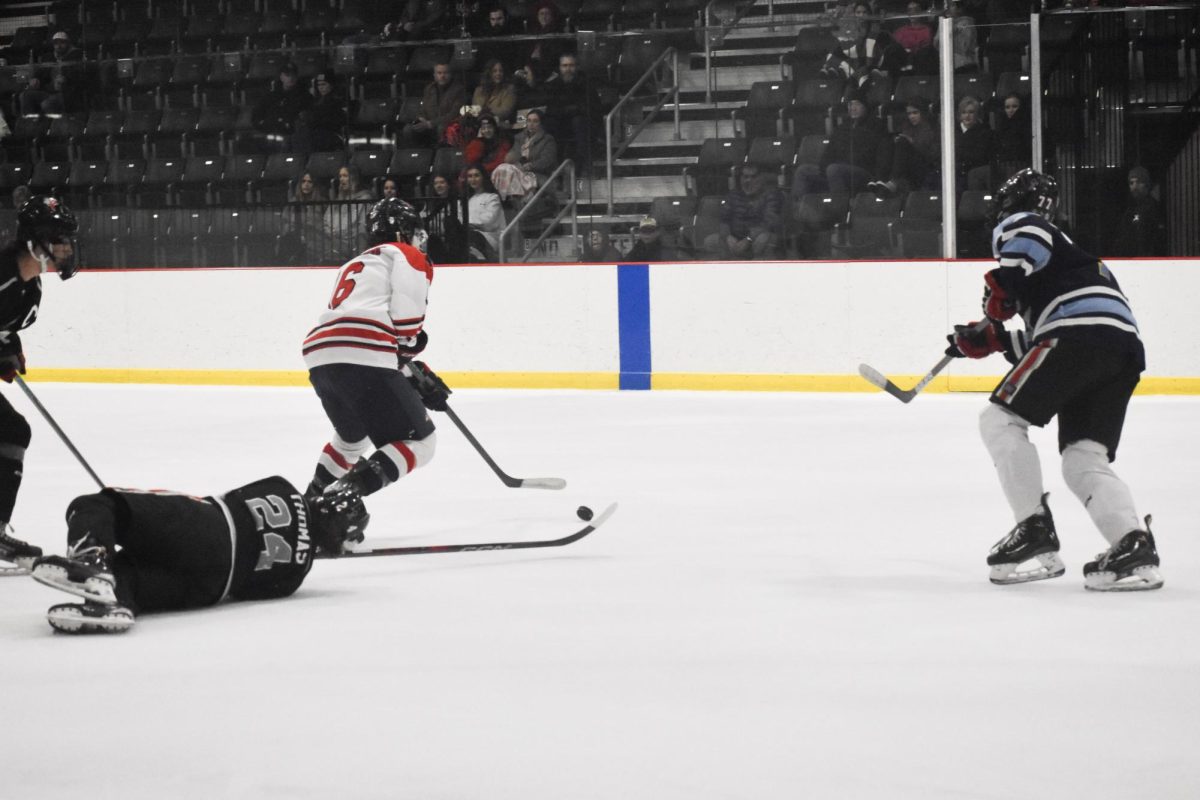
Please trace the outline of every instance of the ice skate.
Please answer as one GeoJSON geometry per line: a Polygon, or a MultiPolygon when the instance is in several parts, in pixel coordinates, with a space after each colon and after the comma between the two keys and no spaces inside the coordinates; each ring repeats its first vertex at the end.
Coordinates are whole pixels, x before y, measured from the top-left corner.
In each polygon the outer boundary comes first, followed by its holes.
{"type": "Polygon", "coordinates": [[[47,621],[55,631],[72,634],[101,633],[120,633],[129,630],[134,624],[135,618],[130,609],[119,605],[108,605],[87,602],[58,604],[50,607],[47,612],[47,621]]]}
{"type": "Polygon", "coordinates": [[[46,585],[81,597],[90,602],[105,605],[115,605],[117,601],[115,594],[115,581],[105,548],[95,544],[90,538],[86,537],[69,548],[65,556],[52,555],[36,559],[30,572],[34,579],[46,585]]]}
{"type": "Polygon", "coordinates": [[[31,569],[35,560],[42,556],[41,549],[16,538],[10,534],[11,527],[7,523],[0,525],[0,561],[8,562],[17,566],[9,567],[0,563],[0,574],[21,574],[31,569]]]}
{"type": "Polygon", "coordinates": [[[1159,569],[1160,561],[1153,536],[1150,530],[1151,516],[1145,518],[1146,530],[1136,530],[1129,533],[1105,552],[1098,555],[1095,561],[1088,562],[1083,569],[1086,589],[1097,591],[1141,591],[1161,588],[1164,581],[1159,569]]]}
{"type": "Polygon", "coordinates": [[[1042,495],[1040,510],[1018,523],[1011,532],[993,546],[987,558],[987,562],[991,569],[989,578],[991,582],[1001,585],[1021,583],[1058,577],[1065,573],[1065,566],[1058,554],[1060,547],[1051,513],[1047,504],[1048,492],[1042,495]]]}

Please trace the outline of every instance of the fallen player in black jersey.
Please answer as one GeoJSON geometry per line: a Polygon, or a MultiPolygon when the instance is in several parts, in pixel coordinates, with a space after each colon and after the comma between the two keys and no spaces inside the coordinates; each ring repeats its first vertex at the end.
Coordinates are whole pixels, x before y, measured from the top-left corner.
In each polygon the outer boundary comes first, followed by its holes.
{"type": "Polygon", "coordinates": [[[33,562],[31,576],[39,582],[83,598],[85,602],[53,605],[46,616],[53,629],[67,633],[122,632],[131,628],[137,614],[209,607],[225,600],[262,600],[289,596],[301,586],[318,551],[339,552],[348,538],[359,538],[369,519],[361,500],[336,492],[308,499],[286,480],[278,476],[262,479],[219,496],[199,497],[167,492],[109,488],[97,493],[78,497],[67,507],[67,554],[44,556],[33,562]]]}

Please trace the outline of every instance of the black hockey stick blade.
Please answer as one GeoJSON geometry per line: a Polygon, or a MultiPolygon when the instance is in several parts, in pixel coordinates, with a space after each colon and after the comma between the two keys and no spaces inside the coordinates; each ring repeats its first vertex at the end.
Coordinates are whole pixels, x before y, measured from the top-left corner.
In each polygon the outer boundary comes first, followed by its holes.
{"type": "Polygon", "coordinates": [[[557,490],[566,488],[566,480],[557,477],[539,478],[516,478],[504,472],[488,453],[458,416],[453,409],[447,406],[445,413],[473,447],[505,485],[511,488],[535,488],[557,490]]]}
{"type": "MultiPolygon", "coordinates": [[[[895,397],[904,403],[909,403],[955,358],[950,355],[944,355],[916,385],[910,390],[902,390],[894,383],[879,371],[864,363],[859,365],[859,374],[870,383],[895,397]]],[[[974,331],[983,331],[992,321],[985,318],[973,325],[974,331]]]]}
{"type": "Polygon", "coordinates": [[[387,547],[336,554],[321,553],[316,556],[320,559],[335,559],[414,555],[436,553],[509,550],[565,546],[582,539],[600,527],[617,509],[617,503],[612,503],[581,529],[572,534],[558,539],[468,544],[434,545],[401,547],[387,547]]]}

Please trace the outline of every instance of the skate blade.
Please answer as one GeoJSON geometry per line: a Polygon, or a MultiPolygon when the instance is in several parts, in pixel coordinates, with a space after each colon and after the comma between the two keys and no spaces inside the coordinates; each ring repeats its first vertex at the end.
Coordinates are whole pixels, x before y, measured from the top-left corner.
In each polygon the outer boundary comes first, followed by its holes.
{"type": "Polygon", "coordinates": [[[1010,585],[1060,577],[1065,574],[1065,566],[1057,552],[1052,552],[1039,555],[1025,563],[1037,562],[1039,565],[1023,571],[1018,570],[1019,564],[1000,564],[992,566],[989,579],[993,584],[1002,585],[1010,585]]]}
{"type": "Polygon", "coordinates": [[[1158,589],[1163,586],[1164,580],[1157,567],[1151,566],[1144,566],[1133,569],[1132,573],[1118,580],[1114,572],[1097,572],[1085,577],[1085,588],[1092,591],[1118,592],[1129,591],[1145,591],[1158,589]]]}
{"type": "Polygon", "coordinates": [[[12,564],[0,563],[0,577],[17,576],[29,575],[29,569],[19,564],[12,564]]]}
{"type": "Polygon", "coordinates": [[[108,581],[92,578],[81,584],[69,580],[67,572],[64,568],[48,564],[35,565],[30,574],[38,582],[50,587],[82,598],[88,601],[104,605],[115,605],[117,602],[113,587],[108,581]]]}
{"type": "Polygon", "coordinates": [[[69,634],[106,633],[123,633],[133,626],[134,618],[131,613],[124,609],[107,609],[104,617],[93,617],[86,615],[78,605],[66,604],[51,607],[47,613],[47,621],[54,630],[69,634]]]}

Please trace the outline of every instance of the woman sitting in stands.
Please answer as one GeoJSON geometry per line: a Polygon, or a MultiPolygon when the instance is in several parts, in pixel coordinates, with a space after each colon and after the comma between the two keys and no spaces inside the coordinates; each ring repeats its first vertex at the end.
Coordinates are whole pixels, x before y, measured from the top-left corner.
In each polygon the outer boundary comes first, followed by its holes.
{"type": "Polygon", "coordinates": [[[303,265],[320,263],[328,249],[328,240],[325,216],[327,209],[323,192],[310,172],[300,174],[290,198],[290,204],[283,217],[284,227],[276,242],[276,256],[281,265],[303,265]]]}
{"type": "Polygon", "coordinates": [[[507,78],[504,65],[497,59],[490,59],[485,66],[480,84],[475,89],[471,103],[482,108],[481,121],[483,115],[490,114],[501,128],[507,129],[511,127],[516,112],[517,92],[515,85],[507,78]]]}
{"type": "Polygon", "coordinates": [[[924,186],[927,178],[939,169],[941,154],[939,128],[934,126],[929,117],[929,107],[922,99],[915,98],[906,103],[906,118],[893,138],[893,149],[891,166],[884,181],[870,181],[866,187],[880,197],[890,197],[924,186]]]}
{"type": "Polygon", "coordinates": [[[512,148],[505,157],[506,162],[496,167],[491,176],[497,191],[502,199],[532,195],[536,190],[560,164],[556,140],[542,129],[543,117],[541,110],[531,109],[526,116],[526,128],[517,135],[512,148]]]}
{"type": "MultiPolygon", "coordinates": [[[[495,117],[485,111],[480,117],[477,136],[466,144],[463,155],[465,163],[469,165],[481,164],[489,176],[505,159],[512,146],[507,136],[500,130],[495,117]]],[[[465,183],[466,169],[464,169],[462,182],[465,183]]]]}
{"type": "Polygon", "coordinates": [[[423,220],[423,225],[429,235],[428,254],[431,261],[436,264],[449,263],[461,263],[467,261],[466,233],[459,218],[458,206],[459,200],[452,180],[444,174],[433,175],[428,196],[420,206],[419,213],[423,220]]]}
{"type": "Polygon", "coordinates": [[[470,257],[472,262],[493,262],[497,260],[500,235],[506,224],[499,197],[489,177],[481,165],[472,163],[466,171],[468,206],[467,220],[469,228],[470,257]]]}
{"type": "Polygon", "coordinates": [[[1032,128],[1031,119],[1019,94],[1011,93],[1003,99],[1002,112],[997,119],[996,134],[997,159],[1001,172],[1000,179],[1005,180],[1019,170],[1030,166],[1032,157],[1032,128]]]}

